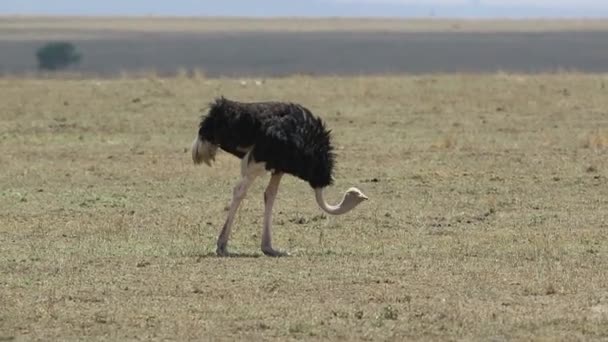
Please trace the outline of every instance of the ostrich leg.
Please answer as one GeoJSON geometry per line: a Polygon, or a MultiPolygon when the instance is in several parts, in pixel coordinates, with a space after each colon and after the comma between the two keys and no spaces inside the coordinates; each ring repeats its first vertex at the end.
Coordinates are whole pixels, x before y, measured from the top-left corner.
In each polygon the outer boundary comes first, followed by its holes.
{"type": "Polygon", "coordinates": [[[253,162],[254,161],[250,159],[248,154],[242,160],[241,170],[242,178],[233,190],[233,197],[230,206],[227,218],[218,238],[216,254],[219,256],[228,256],[227,245],[230,235],[231,230],[237,211],[249,188],[257,176],[258,176],[264,172],[264,168],[262,164],[253,162]]]}
{"type": "Polygon", "coordinates": [[[264,193],[265,210],[264,213],[263,228],[261,246],[263,253],[268,256],[278,257],[281,256],[287,256],[288,253],[278,251],[273,249],[272,244],[272,234],[271,230],[273,205],[277,195],[279,184],[283,174],[281,173],[272,173],[269,183],[264,193]]]}

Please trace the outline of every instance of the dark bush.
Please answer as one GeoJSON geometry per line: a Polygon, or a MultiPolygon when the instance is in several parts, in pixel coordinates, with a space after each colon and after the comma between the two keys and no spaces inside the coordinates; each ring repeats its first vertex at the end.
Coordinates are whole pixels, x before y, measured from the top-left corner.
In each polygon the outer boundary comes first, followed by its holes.
{"type": "Polygon", "coordinates": [[[44,70],[50,70],[52,71],[64,69],[71,65],[79,63],[82,57],[82,55],[76,51],[75,47],[72,43],[66,42],[51,42],[53,43],[48,43],[37,50],[36,55],[38,62],[39,69],[44,70]]]}

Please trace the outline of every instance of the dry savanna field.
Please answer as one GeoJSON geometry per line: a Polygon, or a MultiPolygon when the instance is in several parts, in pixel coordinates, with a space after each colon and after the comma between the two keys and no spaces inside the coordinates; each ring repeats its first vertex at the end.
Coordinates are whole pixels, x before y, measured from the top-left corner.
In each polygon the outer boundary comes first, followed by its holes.
{"type": "Polygon", "coordinates": [[[377,77],[319,77],[297,76],[256,80],[192,78],[43,79],[0,78],[0,340],[371,340],[604,340],[608,338],[608,76],[567,73],[548,75],[518,75],[500,73],[485,75],[441,75],[377,77]],[[268,176],[255,182],[237,217],[230,247],[234,258],[215,257],[215,243],[234,184],[239,178],[239,161],[223,152],[213,168],[192,166],[189,148],[205,104],[220,95],[245,101],[282,100],[302,103],[324,119],[332,130],[338,157],[335,186],[326,192],[333,202],[349,186],[358,186],[371,198],[346,216],[323,216],[308,185],[292,177],[284,178],[274,210],[274,246],[292,252],[292,257],[265,258],[259,250],[263,208],[262,194],[268,176]]]}

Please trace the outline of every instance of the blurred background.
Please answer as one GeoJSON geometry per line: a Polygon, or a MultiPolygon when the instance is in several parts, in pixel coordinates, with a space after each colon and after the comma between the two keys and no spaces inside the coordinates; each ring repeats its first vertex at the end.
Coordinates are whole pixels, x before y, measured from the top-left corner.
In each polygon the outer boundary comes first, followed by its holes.
{"type": "Polygon", "coordinates": [[[420,0],[319,0],[305,1],[251,0],[200,1],[190,0],[161,1],[157,0],[101,1],[59,0],[5,0],[0,3],[0,74],[18,74],[54,71],[67,71],[104,76],[149,72],[165,75],[203,73],[208,76],[277,76],[293,74],[327,74],[346,75],[410,73],[494,72],[498,71],[531,73],[562,71],[608,72],[608,25],[602,18],[608,17],[608,3],[588,0],[420,0]]]}
{"type": "Polygon", "coordinates": [[[316,17],[339,16],[421,17],[435,16],[444,17],[517,17],[521,18],[540,17],[605,17],[608,13],[608,3],[596,0],[424,0],[319,0],[297,1],[267,0],[225,0],[221,1],[201,0],[132,0],[128,1],[118,0],[93,1],[67,0],[46,1],[42,0],[6,0],[0,3],[0,10],[3,14],[44,15],[111,15],[202,16],[308,16],[316,17]]]}

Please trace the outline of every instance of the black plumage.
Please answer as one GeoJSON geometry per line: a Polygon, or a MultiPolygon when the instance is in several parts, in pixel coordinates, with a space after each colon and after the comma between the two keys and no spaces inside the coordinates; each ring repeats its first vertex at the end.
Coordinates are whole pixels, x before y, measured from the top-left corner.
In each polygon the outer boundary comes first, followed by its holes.
{"type": "Polygon", "coordinates": [[[330,132],[320,118],[315,116],[306,108],[298,104],[278,102],[262,102],[248,103],[233,101],[220,97],[212,103],[208,112],[201,120],[198,133],[201,140],[216,146],[240,158],[244,158],[248,152],[253,161],[265,163],[266,170],[278,173],[288,173],[308,182],[314,188],[322,188],[332,184],[332,175],[335,161],[330,132]]]}

